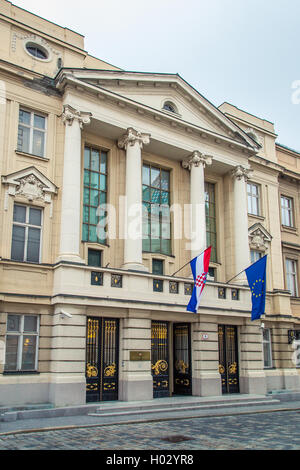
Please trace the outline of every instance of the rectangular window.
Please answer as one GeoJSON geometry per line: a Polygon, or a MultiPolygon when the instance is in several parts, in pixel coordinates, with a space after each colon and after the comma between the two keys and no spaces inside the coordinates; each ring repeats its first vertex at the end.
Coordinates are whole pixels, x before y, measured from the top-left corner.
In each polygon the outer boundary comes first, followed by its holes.
{"type": "Polygon", "coordinates": [[[264,367],[267,368],[271,368],[272,366],[272,357],[271,338],[271,330],[269,329],[263,329],[263,347],[264,363],[264,367]]]}
{"type": "Polygon", "coordinates": [[[90,266],[101,267],[102,263],[102,259],[101,261],[102,255],[102,251],[98,250],[90,249],[88,249],[88,265],[90,266]]]}
{"type": "Polygon", "coordinates": [[[46,117],[38,113],[29,111],[28,110],[20,109],[19,114],[18,138],[17,149],[20,151],[42,157],[46,156],[45,155],[46,129],[46,117]]]}
{"type": "Polygon", "coordinates": [[[39,317],[34,315],[19,315],[9,314],[7,318],[6,349],[4,371],[33,371],[37,370],[38,358],[38,346],[39,324],[39,317]]]}
{"type": "Polygon", "coordinates": [[[16,204],[14,205],[12,239],[11,254],[11,260],[24,261],[35,263],[40,263],[41,232],[42,222],[42,210],[38,208],[16,204]]]}
{"type": "Polygon", "coordinates": [[[143,216],[143,251],[155,253],[162,253],[167,255],[171,255],[171,231],[170,208],[170,171],[159,168],[147,164],[143,165],[142,190],[143,216]]]}
{"type": "Polygon", "coordinates": [[[297,268],[297,262],[294,260],[290,259],[286,259],[286,264],[285,262],[286,268],[286,279],[287,289],[291,292],[291,296],[297,297],[298,295],[298,289],[297,268]]]}
{"type": "Polygon", "coordinates": [[[290,227],[294,227],[293,214],[293,202],[292,198],[281,196],[281,216],[282,220],[281,221],[282,225],[290,227]]]}
{"type": "Polygon", "coordinates": [[[83,204],[83,218],[82,237],[83,241],[95,242],[105,244],[106,242],[106,220],[107,214],[105,206],[107,202],[107,153],[108,152],[86,146],[84,152],[84,181],[83,204]]]}
{"type": "Polygon", "coordinates": [[[251,264],[255,263],[257,261],[262,258],[262,253],[260,251],[254,250],[250,250],[250,252],[251,264]]]}
{"type": "Polygon", "coordinates": [[[217,262],[217,243],[216,220],[216,214],[215,191],[215,184],[205,182],[205,201],[206,223],[206,236],[207,246],[212,246],[211,255],[210,261],[217,262]]]}
{"type": "Polygon", "coordinates": [[[164,273],[164,261],[162,260],[156,259],[152,259],[152,273],[158,275],[163,275],[164,273]]]}
{"type": "Polygon", "coordinates": [[[256,215],[260,215],[260,200],[259,202],[260,197],[259,190],[259,186],[255,184],[251,183],[248,183],[247,186],[248,206],[248,213],[251,214],[256,215]]]}

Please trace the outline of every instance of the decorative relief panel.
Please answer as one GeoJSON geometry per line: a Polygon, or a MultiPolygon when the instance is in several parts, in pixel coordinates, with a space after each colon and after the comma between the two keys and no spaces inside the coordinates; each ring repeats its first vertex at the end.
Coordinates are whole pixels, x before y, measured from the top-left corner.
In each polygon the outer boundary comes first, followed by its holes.
{"type": "Polygon", "coordinates": [[[8,196],[16,197],[17,196],[25,199],[29,202],[38,201],[51,204],[51,217],[52,215],[52,199],[54,194],[57,194],[58,188],[38,170],[34,167],[29,167],[29,168],[16,172],[6,176],[2,176],[2,182],[6,187],[4,210],[8,210],[8,196]]]}

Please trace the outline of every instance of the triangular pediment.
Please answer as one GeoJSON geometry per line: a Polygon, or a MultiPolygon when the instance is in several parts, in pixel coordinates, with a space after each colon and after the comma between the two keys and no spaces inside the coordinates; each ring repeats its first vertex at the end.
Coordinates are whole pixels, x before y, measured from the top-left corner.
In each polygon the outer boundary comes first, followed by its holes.
{"type": "Polygon", "coordinates": [[[260,222],[258,222],[249,227],[248,229],[248,233],[250,245],[251,248],[265,251],[267,247],[268,243],[270,243],[272,239],[272,237],[270,234],[260,222]]]}
{"type": "Polygon", "coordinates": [[[49,203],[53,194],[56,194],[58,189],[54,183],[53,183],[35,167],[32,166],[25,169],[23,169],[2,177],[2,183],[8,187],[9,194],[13,196],[20,196],[25,198],[29,201],[42,200],[49,203]]]}
{"type": "MultiPolygon", "coordinates": [[[[72,69],[72,71],[64,72],[76,80],[99,88],[100,93],[106,91],[119,98],[121,106],[122,99],[129,100],[137,106],[141,105],[141,113],[143,107],[156,112],[173,120],[189,125],[196,126],[201,129],[206,130],[220,137],[224,137],[245,145],[255,152],[261,147],[252,140],[238,125],[231,120],[202,95],[177,74],[154,74],[134,72],[72,69]],[[166,103],[173,105],[173,110],[164,108],[166,103]]],[[[62,79],[64,71],[57,77],[58,81],[62,79]]]]}

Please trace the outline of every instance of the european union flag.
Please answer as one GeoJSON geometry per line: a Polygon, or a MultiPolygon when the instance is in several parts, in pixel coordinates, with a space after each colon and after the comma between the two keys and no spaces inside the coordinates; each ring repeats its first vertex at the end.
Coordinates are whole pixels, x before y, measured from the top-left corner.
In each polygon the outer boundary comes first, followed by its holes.
{"type": "Polygon", "coordinates": [[[252,321],[260,318],[261,315],[265,313],[266,282],[266,267],[267,255],[253,264],[245,270],[247,276],[248,282],[252,295],[252,313],[251,317],[252,321]]]}

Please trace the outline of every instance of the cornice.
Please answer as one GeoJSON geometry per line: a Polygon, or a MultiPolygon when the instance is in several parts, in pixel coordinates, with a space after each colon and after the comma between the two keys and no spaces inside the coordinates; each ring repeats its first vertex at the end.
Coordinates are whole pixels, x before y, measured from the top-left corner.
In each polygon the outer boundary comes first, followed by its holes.
{"type": "MultiPolygon", "coordinates": [[[[252,127],[257,130],[273,137],[278,137],[278,135],[277,134],[267,130],[253,123],[242,119],[236,116],[226,112],[227,113],[223,113],[227,116],[230,116],[230,119],[236,120],[245,125],[248,127],[252,127]]],[[[259,119],[261,118],[256,118],[259,119]]],[[[269,122],[271,121],[266,121],[269,122]]],[[[272,124],[274,123],[269,123],[272,124]]]]}
{"type": "MultiPolygon", "coordinates": [[[[158,121],[164,121],[169,123],[175,128],[176,126],[197,137],[209,138],[213,139],[215,143],[219,144],[223,143],[228,145],[231,149],[242,150],[247,157],[252,154],[255,154],[256,150],[245,143],[239,142],[231,138],[183,120],[176,116],[172,116],[161,111],[111,91],[97,85],[93,85],[74,76],[70,70],[66,73],[65,71],[58,74],[56,79],[57,87],[63,94],[67,87],[79,92],[82,96],[83,89],[89,91],[92,96],[96,94],[99,100],[106,100],[122,108],[127,106],[144,115],[150,114],[158,121]]],[[[110,72],[115,73],[115,71],[110,72]]]]}

